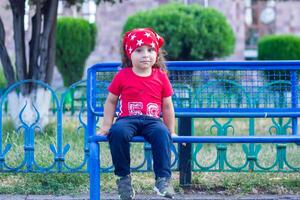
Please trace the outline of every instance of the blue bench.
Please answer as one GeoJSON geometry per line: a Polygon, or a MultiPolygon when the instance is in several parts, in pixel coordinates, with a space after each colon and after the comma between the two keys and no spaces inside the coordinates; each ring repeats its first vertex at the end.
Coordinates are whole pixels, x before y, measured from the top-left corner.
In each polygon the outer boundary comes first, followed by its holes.
{"type": "MultiPolygon", "coordinates": [[[[300,70],[300,61],[273,61],[229,62],[191,62],[167,62],[168,70],[170,74],[170,79],[173,85],[175,93],[173,98],[176,116],[178,119],[178,136],[173,138],[173,143],[186,143],[186,145],[179,145],[179,160],[180,182],[182,185],[190,183],[192,166],[191,161],[192,156],[191,149],[191,143],[291,143],[300,144],[300,136],[298,132],[298,118],[300,115],[299,94],[297,71],[300,70]],[[194,130],[193,125],[193,119],[198,118],[249,118],[251,124],[255,118],[274,118],[274,117],[291,119],[291,135],[261,136],[257,136],[252,133],[246,136],[229,136],[222,134],[215,136],[201,136],[204,130],[194,130]],[[192,134],[196,132],[201,134],[192,134]]],[[[119,63],[101,63],[93,66],[88,70],[87,85],[87,106],[89,143],[90,153],[88,167],[90,178],[90,199],[96,200],[100,199],[100,167],[99,142],[107,142],[107,137],[96,135],[96,126],[99,117],[103,116],[103,100],[106,96],[106,87],[118,69],[119,63]]],[[[146,142],[142,137],[134,137],[132,142],[146,142]]],[[[253,159],[250,155],[248,159],[253,159]]]]}

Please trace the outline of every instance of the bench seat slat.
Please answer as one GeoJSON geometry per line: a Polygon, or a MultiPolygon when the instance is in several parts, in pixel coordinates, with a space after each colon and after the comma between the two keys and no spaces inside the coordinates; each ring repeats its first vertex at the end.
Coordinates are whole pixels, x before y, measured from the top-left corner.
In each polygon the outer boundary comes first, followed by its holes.
{"type": "MultiPolygon", "coordinates": [[[[172,137],[173,142],[176,143],[296,143],[300,146],[300,135],[298,136],[178,136],[172,137]]],[[[92,136],[89,138],[90,142],[107,142],[108,140],[106,136],[102,136],[98,135],[96,136],[92,136]]],[[[145,139],[141,136],[134,136],[131,142],[145,142],[145,139]]]]}

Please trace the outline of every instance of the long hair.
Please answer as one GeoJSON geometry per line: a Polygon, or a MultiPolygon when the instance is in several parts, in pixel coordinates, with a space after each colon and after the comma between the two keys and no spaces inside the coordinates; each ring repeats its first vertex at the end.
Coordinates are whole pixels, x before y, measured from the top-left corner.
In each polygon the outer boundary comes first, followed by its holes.
{"type": "MultiPolygon", "coordinates": [[[[152,67],[154,68],[158,68],[164,71],[167,71],[166,64],[165,65],[166,60],[165,57],[167,54],[166,50],[160,49],[159,48],[158,55],[156,62],[152,67]]],[[[121,57],[121,68],[132,67],[132,65],[131,61],[126,54],[123,46],[121,45],[120,51],[121,57]]]]}

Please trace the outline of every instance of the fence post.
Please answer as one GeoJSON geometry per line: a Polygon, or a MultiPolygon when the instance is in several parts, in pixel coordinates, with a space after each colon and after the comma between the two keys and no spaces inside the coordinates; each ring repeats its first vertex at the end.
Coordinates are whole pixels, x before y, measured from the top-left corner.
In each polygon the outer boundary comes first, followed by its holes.
{"type": "MultiPolygon", "coordinates": [[[[180,181],[180,185],[183,186],[188,186],[191,184],[192,168],[192,156],[191,145],[192,144],[188,143],[184,145],[183,144],[179,144],[179,151],[178,149],[179,155],[179,163],[180,181]]],[[[182,117],[178,118],[178,135],[181,136],[191,136],[192,134],[192,118],[190,117],[182,117]]]]}

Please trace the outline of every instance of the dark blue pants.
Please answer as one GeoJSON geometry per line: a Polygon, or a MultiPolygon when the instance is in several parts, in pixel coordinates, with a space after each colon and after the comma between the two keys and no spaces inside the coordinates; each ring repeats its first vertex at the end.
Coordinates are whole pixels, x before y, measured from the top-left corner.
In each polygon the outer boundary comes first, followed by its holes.
{"type": "Polygon", "coordinates": [[[109,141],[112,158],[113,163],[115,168],[115,174],[118,176],[125,176],[130,174],[130,142],[133,136],[139,135],[144,137],[146,141],[150,143],[152,148],[153,162],[153,167],[155,174],[156,178],[160,177],[164,177],[171,178],[171,153],[170,149],[171,147],[171,137],[169,131],[165,125],[161,120],[152,117],[144,116],[129,116],[127,117],[122,117],[118,118],[109,131],[108,137],[109,141]]]}

